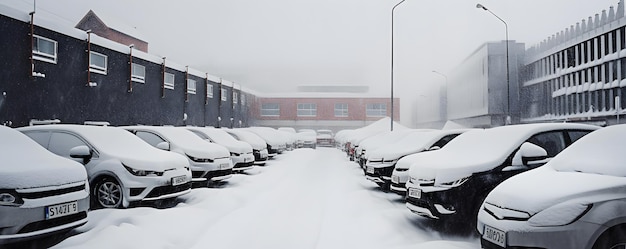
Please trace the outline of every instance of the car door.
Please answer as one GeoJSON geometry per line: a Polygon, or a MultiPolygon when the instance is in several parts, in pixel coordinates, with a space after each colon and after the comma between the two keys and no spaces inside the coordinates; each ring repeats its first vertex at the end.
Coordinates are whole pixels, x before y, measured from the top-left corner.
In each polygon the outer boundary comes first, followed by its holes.
{"type": "Polygon", "coordinates": [[[71,134],[66,132],[58,131],[53,131],[50,135],[50,139],[48,147],[48,150],[56,154],[76,161],[84,164],[83,159],[79,158],[72,158],[70,155],[70,150],[75,147],[80,146],[86,146],[93,151],[93,147],[88,144],[85,140],[75,134],[71,134]]]}

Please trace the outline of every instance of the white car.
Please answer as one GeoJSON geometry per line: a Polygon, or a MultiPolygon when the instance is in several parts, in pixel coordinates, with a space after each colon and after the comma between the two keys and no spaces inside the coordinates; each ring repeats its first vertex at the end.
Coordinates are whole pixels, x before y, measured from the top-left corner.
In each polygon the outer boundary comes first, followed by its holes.
{"type": "Polygon", "coordinates": [[[248,143],[253,148],[254,162],[255,165],[261,165],[259,166],[265,165],[265,162],[269,159],[269,154],[267,148],[267,143],[261,138],[257,135],[248,131],[240,129],[222,129],[230,135],[236,139],[240,141],[248,143]]]}
{"type": "Polygon", "coordinates": [[[394,169],[399,160],[409,155],[420,152],[437,149],[441,148],[454,138],[467,130],[434,130],[432,131],[412,132],[405,135],[400,139],[396,141],[372,150],[368,149],[367,158],[365,166],[366,170],[366,178],[378,184],[385,191],[389,190],[392,184],[395,184],[394,189],[404,188],[405,183],[400,183],[400,175],[393,176],[394,169]]]}
{"type": "Polygon", "coordinates": [[[244,171],[253,168],[255,159],[253,154],[253,150],[250,144],[237,140],[222,129],[218,129],[211,127],[186,127],[186,128],[202,138],[216,144],[223,146],[229,150],[231,159],[234,165],[233,167],[233,171],[244,171]]]}
{"type": "Polygon", "coordinates": [[[191,187],[189,165],[185,158],[178,155],[153,148],[135,136],[120,128],[67,124],[69,125],[43,125],[17,128],[22,132],[55,154],[81,162],[86,169],[91,187],[92,208],[113,208],[128,207],[133,203],[138,203],[144,201],[159,201],[173,198],[190,192],[191,187]]]}
{"type": "Polygon", "coordinates": [[[334,147],[335,145],[334,135],[332,131],[333,130],[323,129],[319,129],[321,130],[317,130],[317,134],[316,141],[317,146],[321,146],[334,147]]]}
{"type": "Polygon", "coordinates": [[[302,148],[309,148],[316,149],[317,143],[317,132],[311,129],[300,129],[297,134],[303,142],[302,148]]]}
{"type": "Polygon", "coordinates": [[[233,164],[230,158],[230,152],[223,146],[205,141],[190,131],[179,127],[159,126],[128,126],[123,128],[131,132],[149,144],[160,149],[177,153],[184,156],[188,161],[191,169],[193,186],[207,186],[212,182],[218,182],[230,178],[232,175],[233,164]]]}
{"type": "Polygon", "coordinates": [[[270,158],[282,153],[286,150],[287,139],[286,139],[284,134],[280,133],[276,130],[268,127],[252,127],[248,128],[241,128],[251,132],[257,135],[266,141],[268,153],[270,158]]]}
{"type": "Polygon", "coordinates": [[[419,154],[419,161],[411,166],[409,170],[409,180],[406,184],[407,189],[406,204],[407,208],[418,215],[435,219],[445,219],[452,223],[461,223],[473,226],[469,221],[474,221],[482,201],[492,189],[503,181],[517,174],[540,166],[556,155],[579,138],[599,128],[591,125],[568,123],[546,123],[544,124],[527,124],[503,126],[489,129],[468,131],[455,138],[440,150],[419,154]]]}
{"type": "Polygon", "coordinates": [[[0,157],[2,161],[0,165],[0,245],[13,242],[33,239],[55,233],[67,231],[84,224],[88,221],[87,212],[90,206],[89,199],[89,186],[85,169],[77,162],[54,155],[23,134],[5,126],[0,126],[0,157]]]}
{"type": "Polygon", "coordinates": [[[626,170],[623,154],[626,150],[626,125],[615,125],[598,130],[582,138],[558,155],[543,167],[520,174],[507,180],[495,188],[486,198],[478,215],[477,229],[482,236],[481,243],[484,248],[562,248],[566,249],[623,248],[626,244],[626,170]]]}

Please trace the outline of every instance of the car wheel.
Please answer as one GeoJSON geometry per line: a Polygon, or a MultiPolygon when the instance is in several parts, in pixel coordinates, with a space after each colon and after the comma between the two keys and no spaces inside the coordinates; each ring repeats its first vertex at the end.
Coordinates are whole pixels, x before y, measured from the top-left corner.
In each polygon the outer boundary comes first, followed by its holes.
{"type": "Polygon", "coordinates": [[[611,228],[602,234],[595,243],[592,248],[595,249],[621,249],[626,248],[626,225],[622,225],[611,228]]]}
{"type": "Polygon", "coordinates": [[[96,183],[92,197],[95,198],[94,202],[97,208],[120,208],[122,205],[123,194],[121,185],[114,179],[110,177],[105,177],[96,183]]]}

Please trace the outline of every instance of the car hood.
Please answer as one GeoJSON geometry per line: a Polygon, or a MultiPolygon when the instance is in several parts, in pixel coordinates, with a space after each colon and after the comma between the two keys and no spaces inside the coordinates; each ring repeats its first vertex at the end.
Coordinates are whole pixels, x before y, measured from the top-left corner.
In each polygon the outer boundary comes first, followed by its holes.
{"type": "Polygon", "coordinates": [[[592,203],[599,201],[621,198],[626,198],[626,177],[621,177],[575,172],[559,172],[549,167],[541,167],[515,176],[509,179],[498,186],[488,195],[485,202],[504,208],[523,211],[533,215],[549,207],[565,202],[571,202],[583,204],[592,203]]]}
{"type": "Polygon", "coordinates": [[[231,152],[236,153],[251,153],[252,151],[252,146],[249,144],[244,142],[238,141],[230,141],[226,142],[221,142],[216,144],[221,145],[226,148],[231,152]]]}
{"type": "Polygon", "coordinates": [[[114,156],[117,158],[126,166],[130,167],[137,170],[146,170],[163,171],[171,169],[178,168],[188,167],[189,165],[188,159],[179,154],[172,152],[160,150],[155,148],[155,149],[148,153],[138,153],[131,155],[127,155],[129,154],[114,156]]]}
{"type": "Polygon", "coordinates": [[[214,143],[207,142],[203,144],[195,146],[191,146],[179,145],[179,147],[186,155],[198,158],[202,158],[213,159],[219,158],[230,157],[230,152],[225,147],[214,143]]]}
{"type": "Polygon", "coordinates": [[[409,170],[410,177],[418,179],[431,180],[435,180],[435,184],[453,181],[469,176],[475,173],[487,171],[499,166],[505,160],[504,156],[491,153],[483,153],[479,155],[460,152],[450,153],[446,153],[445,148],[441,150],[415,154],[414,161],[409,170]]]}
{"type": "Polygon", "coordinates": [[[425,148],[411,147],[396,147],[392,147],[380,148],[370,152],[368,150],[368,156],[367,154],[368,159],[373,160],[378,159],[378,160],[382,159],[387,160],[395,160],[399,158],[407,155],[416,153],[421,152],[425,150],[425,148]]]}
{"type": "Polygon", "coordinates": [[[2,158],[2,164],[0,164],[0,189],[18,189],[33,188],[59,185],[87,180],[87,175],[84,166],[75,161],[58,156],[51,153],[29,138],[22,134],[16,131],[4,130],[10,128],[1,128],[0,133],[2,138],[5,142],[0,141],[0,158],[2,158]]]}

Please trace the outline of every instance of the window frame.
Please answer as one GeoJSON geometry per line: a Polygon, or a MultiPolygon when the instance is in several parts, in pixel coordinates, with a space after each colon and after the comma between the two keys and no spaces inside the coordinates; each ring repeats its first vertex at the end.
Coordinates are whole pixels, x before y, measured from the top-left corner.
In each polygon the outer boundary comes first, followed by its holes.
{"type": "Polygon", "coordinates": [[[297,116],[300,117],[317,117],[317,104],[315,103],[298,103],[297,106],[297,116]],[[307,107],[309,108],[304,108],[307,107]]]}
{"type": "Polygon", "coordinates": [[[36,46],[38,48],[36,51],[34,47],[32,49],[32,53],[33,59],[37,60],[51,63],[56,64],[58,59],[58,42],[54,40],[41,36],[37,35],[33,35],[33,39],[37,39],[33,42],[33,46],[36,46]],[[39,51],[40,46],[38,45],[40,40],[51,42],[54,46],[54,54],[49,54],[40,50],[39,51]]]}
{"type": "Polygon", "coordinates": [[[232,100],[233,98],[233,104],[238,104],[238,93],[234,91],[233,90],[233,95],[232,100]]]}
{"type": "Polygon", "coordinates": [[[367,103],[365,109],[366,107],[365,113],[366,111],[366,117],[386,117],[387,115],[387,104],[385,103],[367,103]],[[374,109],[375,106],[382,107],[384,106],[384,109],[382,108],[378,108],[374,109]],[[381,113],[382,110],[383,110],[385,111],[381,113]],[[375,111],[376,113],[373,112],[375,111]]]}
{"type": "Polygon", "coordinates": [[[228,90],[222,87],[220,90],[221,90],[221,101],[225,101],[224,102],[228,100],[227,96],[228,94],[228,90]]]}
{"type": "Polygon", "coordinates": [[[280,115],[280,103],[261,103],[260,110],[260,116],[265,117],[279,117],[280,115]],[[268,105],[274,105],[277,107],[275,108],[264,108],[268,105]],[[270,112],[272,113],[267,113],[270,112]]]}
{"type": "Polygon", "coordinates": [[[335,103],[334,106],[334,117],[349,117],[349,107],[347,103],[335,103]],[[338,108],[338,105],[341,105],[341,108],[338,108]],[[338,115],[338,111],[340,112],[338,115]],[[344,107],[346,108],[343,108],[344,107]]]}
{"type": "Polygon", "coordinates": [[[145,83],[146,69],[145,71],[146,67],[140,64],[136,63],[132,63],[131,66],[132,70],[131,71],[131,79],[133,82],[144,83],[145,83]],[[143,75],[136,74],[135,68],[141,68],[143,73],[143,75]]]}
{"type": "Polygon", "coordinates": [[[196,80],[191,79],[187,79],[187,93],[192,94],[196,94],[197,87],[196,82],[197,84],[196,80]]]}
{"type": "Polygon", "coordinates": [[[90,51],[89,58],[89,71],[95,73],[104,74],[102,75],[107,75],[108,67],[108,56],[104,54],[93,51],[90,51]],[[97,65],[93,64],[92,61],[92,56],[95,56],[93,55],[99,56],[104,58],[104,67],[97,65]]]}
{"type": "Polygon", "coordinates": [[[164,88],[167,89],[174,90],[175,82],[175,74],[170,73],[166,72],[164,73],[163,84],[164,88]],[[168,82],[168,79],[171,74],[171,76],[172,82],[168,82]]]}
{"type": "Polygon", "coordinates": [[[209,83],[207,83],[206,86],[206,97],[209,98],[213,98],[214,94],[213,93],[213,85],[209,83]]]}

